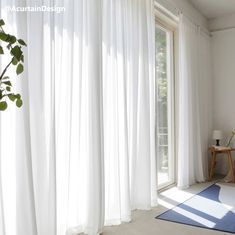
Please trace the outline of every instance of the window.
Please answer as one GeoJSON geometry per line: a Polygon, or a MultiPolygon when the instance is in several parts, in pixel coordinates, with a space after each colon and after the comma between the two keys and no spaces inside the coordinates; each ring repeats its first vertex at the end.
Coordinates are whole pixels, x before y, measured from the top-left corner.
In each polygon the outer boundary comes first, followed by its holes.
{"type": "Polygon", "coordinates": [[[156,48],[156,151],[157,163],[158,188],[162,188],[171,184],[175,182],[175,170],[174,137],[174,52],[173,48],[174,42],[174,31],[165,25],[156,22],[155,36],[156,48]]]}

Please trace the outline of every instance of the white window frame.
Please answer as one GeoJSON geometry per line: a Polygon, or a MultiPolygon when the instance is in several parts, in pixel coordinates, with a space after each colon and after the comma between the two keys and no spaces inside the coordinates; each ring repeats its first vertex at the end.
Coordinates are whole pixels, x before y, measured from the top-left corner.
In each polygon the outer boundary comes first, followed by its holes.
{"type": "MultiPolygon", "coordinates": [[[[158,184],[158,190],[162,190],[167,187],[174,185],[177,180],[176,174],[177,172],[176,147],[175,149],[176,144],[175,141],[176,140],[175,121],[176,114],[175,109],[175,83],[177,71],[176,60],[177,50],[176,46],[177,38],[177,23],[172,21],[170,18],[168,23],[166,17],[162,17],[156,14],[156,23],[155,27],[159,27],[159,28],[167,33],[167,39],[169,43],[167,43],[168,47],[167,51],[168,53],[167,58],[169,58],[169,61],[167,61],[167,74],[169,74],[167,79],[168,87],[168,111],[167,109],[168,115],[168,146],[169,168],[171,169],[169,177],[171,179],[167,182],[162,184],[158,184]]],[[[156,159],[158,159],[157,156],[156,154],[156,159]]],[[[158,171],[157,174],[158,176],[158,171]]]]}

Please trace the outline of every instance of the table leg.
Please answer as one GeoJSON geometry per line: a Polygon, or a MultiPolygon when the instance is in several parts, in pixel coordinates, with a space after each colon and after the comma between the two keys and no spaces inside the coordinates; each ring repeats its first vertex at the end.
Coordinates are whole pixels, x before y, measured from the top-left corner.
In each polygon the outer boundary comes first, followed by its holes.
{"type": "Polygon", "coordinates": [[[214,169],[215,165],[216,155],[215,151],[212,151],[211,162],[210,170],[209,175],[209,181],[211,181],[213,177],[214,173],[214,169]]]}

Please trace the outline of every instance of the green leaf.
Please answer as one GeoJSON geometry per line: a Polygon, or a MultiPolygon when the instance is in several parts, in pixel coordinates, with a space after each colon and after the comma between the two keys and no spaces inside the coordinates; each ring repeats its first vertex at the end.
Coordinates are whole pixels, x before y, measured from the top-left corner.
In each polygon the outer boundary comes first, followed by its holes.
{"type": "Polygon", "coordinates": [[[0,54],[4,54],[4,52],[2,46],[0,46],[0,54]]]}
{"type": "Polygon", "coordinates": [[[7,91],[11,91],[11,87],[9,86],[7,86],[6,89],[7,91]]]}
{"type": "Polygon", "coordinates": [[[22,53],[21,57],[21,61],[24,62],[24,55],[22,53]]]}
{"type": "Polygon", "coordinates": [[[24,66],[20,63],[21,64],[18,64],[16,71],[17,75],[21,74],[24,70],[24,66]]]}
{"type": "Polygon", "coordinates": [[[13,66],[14,65],[17,65],[18,61],[15,57],[14,57],[12,61],[13,66]]]}
{"type": "Polygon", "coordinates": [[[0,110],[3,111],[7,109],[7,103],[5,101],[1,101],[3,102],[0,102],[0,110]]]}
{"type": "Polygon", "coordinates": [[[9,86],[13,86],[12,85],[10,81],[3,81],[2,83],[9,86]]]}
{"type": "Polygon", "coordinates": [[[23,102],[21,99],[17,99],[16,104],[17,107],[20,108],[22,106],[23,102]]]}
{"type": "Polygon", "coordinates": [[[11,79],[7,76],[6,76],[1,79],[4,80],[11,79]]]}
{"type": "Polygon", "coordinates": [[[7,42],[8,35],[3,32],[0,32],[0,40],[7,42]]]}
{"type": "Polygon", "coordinates": [[[18,40],[18,41],[21,45],[26,46],[28,45],[21,39],[18,40]]]}
{"type": "Polygon", "coordinates": [[[14,94],[9,94],[8,97],[10,100],[14,102],[17,98],[14,94]]]}
{"type": "MultiPolygon", "coordinates": [[[[6,32],[1,31],[0,34],[0,40],[5,41],[3,42],[8,42],[9,44],[7,45],[11,44],[14,44],[16,41],[16,37],[12,35],[8,34],[4,33],[6,32]]],[[[7,46],[8,50],[10,46],[7,46]]]]}
{"type": "Polygon", "coordinates": [[[10,36],[9,38],[9,42],[12,44],[14,44],[16,41],[16,37],[14,36],[10,36]]]}
{"type": "Polygon", "coordinates": [[[15,96],[17,99],[21,99],[21,95],[20,94],[16,94],[15,96]]]}
{"type": "Polygon", "coordinates": [[[15,47],[10,50],[12,51],[10,51],[13,56],[19,61],[20,61],[21,56],[23,53],[20,47],[19,46],[15,46],[15,47]]]}
{"type": "Polygon", "coordinates": [[[6,25],[5,24],[5,23],[3,19],[0,19],[0,26],[6,25]]]}
{"type": "Polygon", "coordinates": [[[13,44],[16,39],[15,36],[13,36],[9,34],[3,33],[5,32],[0,32],[0,39],[5,42],[9,42],[11,44],[12,42],[13,44]]]}
{"type": "Polygon", "coordinates": [[[11,43],[14,39],[13,38],[14,36],[7,34],[6,42],[11,43]]]}

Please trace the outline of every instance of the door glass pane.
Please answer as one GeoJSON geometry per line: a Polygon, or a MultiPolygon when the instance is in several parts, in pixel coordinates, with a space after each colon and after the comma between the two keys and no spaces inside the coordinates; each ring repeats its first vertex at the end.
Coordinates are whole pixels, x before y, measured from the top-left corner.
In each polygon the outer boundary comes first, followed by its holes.
{"type": "Polygon", "coordinates": [[[170,113],[171,105],[171,90],[169,86],[171,86],[171,56],[171,32],[167,31],[162,28],[157,26],[156,29],[156,138],[156,145],[158,172],[158,184],[159,186],[168,184],[173,182],[173,171],[171,151],[170,141],[171,135],[170,137],[171,131],[168,129],[171,128],[171,111],[170,113]]]}

